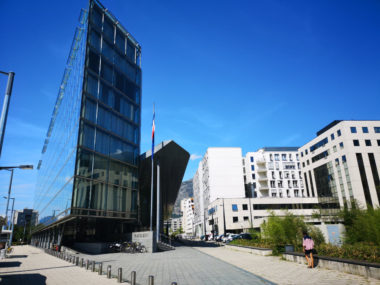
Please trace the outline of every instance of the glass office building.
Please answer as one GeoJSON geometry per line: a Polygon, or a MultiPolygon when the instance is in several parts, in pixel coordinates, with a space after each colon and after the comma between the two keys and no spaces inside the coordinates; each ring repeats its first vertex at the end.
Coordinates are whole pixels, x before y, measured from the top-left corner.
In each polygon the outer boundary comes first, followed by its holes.
{"type": "Polygon", "coordinates": [[[140,54],[141,49],[138,43],[121,25],[112,14],[97,1],[91,0],[88,10],[82,10],[61,84],[42,152],[42,157],[38,165],[39,173],[37,182],[34,207],[39,213],[39,220],[47,227],[52,224],[66,224],[65,233],[69,239],[86,241],[102,238],[107,240],[106,236],[114,231],[121,233],[137,221],[138,207],[138,162],[140,150],[141,82],[140,54]]]}

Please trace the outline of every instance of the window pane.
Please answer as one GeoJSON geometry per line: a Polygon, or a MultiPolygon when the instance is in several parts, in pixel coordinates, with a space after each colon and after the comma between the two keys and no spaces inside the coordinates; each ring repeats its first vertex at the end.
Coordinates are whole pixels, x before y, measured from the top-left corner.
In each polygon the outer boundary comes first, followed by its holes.
{"type": "Polygon", "coordinates": [[[93,8],[95,9],[92,9],[92,13],[91,18],[92,23],[100,29],[101,29],[102,25],[102,16],[101,11],[100,13],[97,9],[93,8]]]}
{"type": "Polygon", "coordinates": [[[83,125],[82,140],[81,145],[91,149],[94,149],[94,136],[95,132],[94,128],[86,124],[83,125]]]}
{"type": "Polygon", "coordinates": [[[96,99],[98,96],[98,79],[90,75],[87,76],[86,92],[95,97],[96,99]]]}
{"type": "Polygon", "coordinates": [[[376,133],[380,133],[380,127],[374,127],[374,132],[376,133]]]}
{"type": "Polygon", "coordinates": [[[110,129],[111,123],[111,114],[105,109],[103,107],[99,107],[98,116],[98,125],[99,125],[108,130],[110,129]]]}
{"type": "Polygon", "coordinates": [[[350,127],[351,133],[357,133],[356,127],[350,127]]]}
{"type": "Polygon", "coordinates": [[[102,64],[102,70],[101,74],[102,78],[106,80],[112,85],[113,81],[112,82],[113,74],[112,66],[104,62],[102,64]]]}
{"type": "Polygon", "coordinates": [[[120,113],[124,115],[126,117],[131,120],[132,118],[132,112],[133,108],[132,104],[129,103],[126,99],[122,98],[120,100],[120,113]]]}
{"type": "Polygon", "coordinates": [[[88,99],[86,99],[85,107],[84,118],[94,123],[96,123],[96,103],[88,99]]]}
{"type": "Polygon", "coordinates": [[[121,91],[123,91],[124,80],[124,76],[120,73],[115,70],[115,87],[121,91]]]}
{"type": "Polygon", "coordinates": [[[93,47],[99,52],[100,52],[100,46],[101,40],[100,36],[96,31],[92,30],[91,29],[90,39],[90,43],[92,46],[93,47]]]}
{"type": "Polygon", "coordinates": [[[135,63],[135,48],[133,44],[129,41],[127,43],[127,55],[131,60],[131,61],[135,63]]]}
{"type": "Polygon", "coordinates": [[[77,178],[75,184],[74,193],[75,191],[74,198],[74,204],[73,202],[74,207],[79,208],[88,208],[90,193],[90,180],[81,179],[77,178]]]}
{"type": "Polygon", "coordinates": [[[106,37],[113,43],[114,41],[114,28],[112,23],[110,23],[108,19],[105,19],[103,28],[103,32],[106,37]]]}
{"type": "Polygon", "coordinates": [[[116,45],[120,51],[123,51],[121,52],[125,53],[125,39],[122,33],[118,30],[116,30],[116,45]]]}
{"type": "Polygon", "coordinates": [[[99,130],[97,130],[96,141],[96,151],[101,153],[105,155],[107,155],[109,154],[110,142],[109,135],[108,135],[103,132],[99,130]]]}
{"type": "Polygon", "coordinates": [[[108,159],[106,158],[95,154],[94,157],[94,163],[93,178],[99,180],[106,181],[107,176],[108,164],[108,159]]]}
{"type": "Polygon", "coordinates": [[[77,172],[76,174],[80,176],[88,177],[89,178],[91,177],[92,161],[93,157],[92,153],[82,149],[80,149],[78,153],[78,159],[77,172]]]}
{"type": "Polygon", "coordinates": [[[367,146],[371,146],[371,140],[365,140],[366,147],[367,146]]]}
{"type": "Polygon", "coordinates": [[[106,84],[101,84],[101,93],[100,100],[105,104],[112,108],[114,107],[114,94],[112,88],[107,86],[106,84]]]}
{"type": "Polygon", "coordinates": [[[362,127],[363,134],[364,133],[368,133],[368,127],[362,127]]]}
{"type": "Polygon", "coordinates": [[[100,56],[91,50],[89,50],[88,59],[88,67],[97,74],[98,74],[99,70],[99,66],[100,56]]]}
{"type": "Polygon", "coordinates": [[[112,46],[107,43],[108,42],[103,40],[102,55],[103,55],[112,63],[113,63],[114,53],[112,46]]]}

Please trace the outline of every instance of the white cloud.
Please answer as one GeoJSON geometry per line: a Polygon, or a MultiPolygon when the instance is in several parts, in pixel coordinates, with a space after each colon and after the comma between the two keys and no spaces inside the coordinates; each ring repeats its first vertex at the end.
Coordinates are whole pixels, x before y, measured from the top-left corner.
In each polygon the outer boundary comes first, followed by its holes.
{"type": "Polygon", "coordinates": [[[191,154],[190,159],[191,160],[197,160],[202,158],[202,156],[197,154],[191,154]]]}

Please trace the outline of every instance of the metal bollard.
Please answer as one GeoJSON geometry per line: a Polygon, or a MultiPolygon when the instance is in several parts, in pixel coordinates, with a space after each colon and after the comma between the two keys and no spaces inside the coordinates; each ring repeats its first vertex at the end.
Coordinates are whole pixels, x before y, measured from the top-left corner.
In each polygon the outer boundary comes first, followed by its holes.
{"type": "Polygon", "coordinates": [[[110,279],[111,277],[111,265],[108,265],[107,270],[107,278],[110,279]]]}
{"type": "Polygon", "coordinates": [[[118,283],[122,283],[122,268],[118,268],[118,272],[117,281],[118,283]]]}
{"type": "Polygon", "coordinates": [[[93,272],[95,272],[95,261],[92,261],[92,265],[91,270],[93,272]]]}
{"type": "Polygon", "coordinates": [[[89,268],[90,262],[89,260],[86,260],[86,270],[90,269],[89,268]]]}
{"type": "Polygon", "coordinates": [[[77,257],[76,256],[75,261],[76,266],[79,266],[79,257],[77,257]]]}
{"type": "Polygon", "coordinates": [[[131,285],[136,285],[136,271],[132,271],[131,274],[131,285]]]}
{"type": "Polygon", "coordinates": [[[80,267],[83,268],[84,264],[84,258],[81,258],[80,263],[80,267]]]}
{"type": "Polygon", "coordinates": [[[98,274],[98,275],[102,275],[102,263],[99,263],[98,274]]]}
{"type": "Polygon", "coordinates": [[[149,277],[148,284],[149,285],[154,285],[154,276],[150,275],[149,277]]]}

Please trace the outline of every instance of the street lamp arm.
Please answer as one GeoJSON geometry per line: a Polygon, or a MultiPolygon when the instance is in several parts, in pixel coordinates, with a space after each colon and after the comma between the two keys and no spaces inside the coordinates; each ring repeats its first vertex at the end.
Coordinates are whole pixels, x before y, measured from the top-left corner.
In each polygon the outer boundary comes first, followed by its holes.
{"type": "Polygon", "coordinates": [[[18,166],[0,166],[0,170],[9,170],[19,168],[17,169],[29,170],[33,170],[33,165],[20,165],[18,166]]]}

